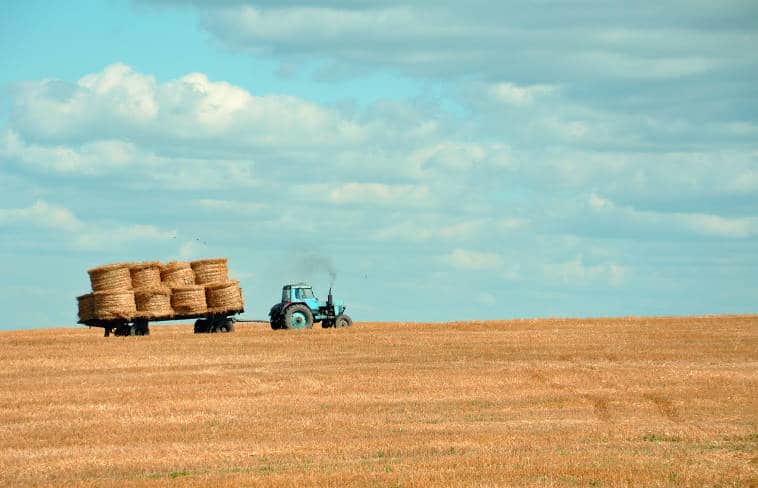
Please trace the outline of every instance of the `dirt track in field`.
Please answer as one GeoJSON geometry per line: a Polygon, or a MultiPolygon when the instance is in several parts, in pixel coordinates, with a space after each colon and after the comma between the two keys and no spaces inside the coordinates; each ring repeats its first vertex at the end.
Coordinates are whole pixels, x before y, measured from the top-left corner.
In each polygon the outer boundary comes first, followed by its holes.
{"type": "Polygon", "coordinates": [[[758,316],[727,317],[535,320],[433,324],[394,324],[360,323],[348,330],[274,331],[263,325],[242,325],[232,334],[193,335],[191,325],[153,326],[151,337],[103,337],[100,329],[74,328],[0,333],[0,485],[214,485],[505,486],[755,486],[758,482],[758,316]]]}

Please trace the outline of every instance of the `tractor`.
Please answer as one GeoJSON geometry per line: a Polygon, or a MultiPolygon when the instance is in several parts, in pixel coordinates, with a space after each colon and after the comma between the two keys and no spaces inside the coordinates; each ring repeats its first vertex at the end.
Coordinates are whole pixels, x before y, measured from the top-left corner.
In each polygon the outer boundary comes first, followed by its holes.
{"type": "Polygon", "coordinates": [[[352,326],[352,320],[348,315],[344,314],[345,308],[343,301],[334,299],[330,288],[327,300],[323,303],[316,297],[311,286],[306,283],[295,283],[283,285],[281,302],[274,305],[269,312],[271,328],[275,330],[284,329],[310,329],[315,322],[321,322],[322,328],[343,328],[352,326]]]}

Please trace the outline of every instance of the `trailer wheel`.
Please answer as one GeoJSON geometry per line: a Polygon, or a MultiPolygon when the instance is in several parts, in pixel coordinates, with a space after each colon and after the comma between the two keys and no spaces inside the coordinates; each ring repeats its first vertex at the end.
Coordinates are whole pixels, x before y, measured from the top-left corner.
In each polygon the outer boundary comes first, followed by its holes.
{"type": "Polygon", "coordinates": [[[284,328],[289,329],[308,329],[312,328],[313,322],[313,316],[310,310],[307,306],[300,304],[290,306],[286,311],[284,318],[284,328]]]}
{"type": "Polygon", "coordinates": [[[352,325],[352,320],[350,316],[343,314],[344,315],[339,315],[335,320],[335,327],[338,328],[344,328],[351,327],[352,325]]]}
{"type": "Polygon", "coordinates": [[[230,319],[227,318],[216,323],[211,330],[212,333],[228,333],[234,331],[234,322],[230,319]]]}
{"type": "Polygon", "coordinates": [[[197,334],[202,333],[206,333],[208,330],[208,320],[204,319],[197,319],[194,325],[194,333],[197,334]]]}

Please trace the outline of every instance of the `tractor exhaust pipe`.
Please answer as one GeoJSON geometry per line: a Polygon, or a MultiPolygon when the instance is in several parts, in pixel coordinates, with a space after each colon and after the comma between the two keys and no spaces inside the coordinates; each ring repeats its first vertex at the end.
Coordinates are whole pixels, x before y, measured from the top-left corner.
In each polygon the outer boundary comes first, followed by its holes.
{"type": "Polygon", "coordinates": [[[330,286],[327,301],[327,309],[328,309],[330,313],[334,314],[334,309],[333,298],[332,289],[330,286]]]}

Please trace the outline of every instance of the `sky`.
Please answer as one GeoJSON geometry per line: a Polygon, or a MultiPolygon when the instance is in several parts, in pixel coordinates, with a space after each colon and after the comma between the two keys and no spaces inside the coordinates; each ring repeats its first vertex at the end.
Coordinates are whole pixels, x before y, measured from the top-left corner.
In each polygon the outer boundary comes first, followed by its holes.
{"type": "Polygon", "coordinates": [[[0,300],[4,313],[0,329],[75,326],[77,296],[89,291],[88,269],[110,262],[228,257],[231,277],[240,280],[246,303],[245,318],[266,318],[284,283],[307,280],[323,298],[331,284],[355,321],[440,321],[551,317],[758,313],[758,4],[752,1],[529,2],[353,0],[136,0],[49,2],[5,1],[0,20],[0,300]]]}

